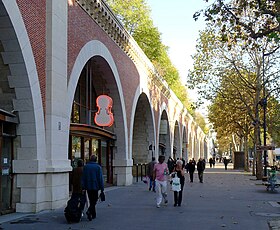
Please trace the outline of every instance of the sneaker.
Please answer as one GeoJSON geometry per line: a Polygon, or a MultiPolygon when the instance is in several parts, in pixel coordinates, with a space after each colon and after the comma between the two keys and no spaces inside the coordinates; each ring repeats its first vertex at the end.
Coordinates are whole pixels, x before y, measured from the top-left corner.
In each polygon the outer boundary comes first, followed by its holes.
{"type": "Polygon", "coordinates": [[[165,198],[164,203],[167,204],[168,202],[167,198],[166,200],[165,198]]]}
{"type": "Polygon", "coordinates": [[[160,208],[160,207],[159,203],[156,207],[159,208],[160,208]]]}

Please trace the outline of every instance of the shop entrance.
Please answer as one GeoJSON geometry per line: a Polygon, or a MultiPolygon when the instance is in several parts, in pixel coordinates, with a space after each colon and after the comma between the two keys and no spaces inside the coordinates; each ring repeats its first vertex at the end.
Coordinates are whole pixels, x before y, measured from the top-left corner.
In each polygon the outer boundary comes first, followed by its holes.
{"type": "Polygon", "coordinates": [[[15,133],[15,128],[14,124],[1,120],[1,116],[0,119],[0,161],[1,159],[0,166],[1,171],[0,182],[0,209],[1,215],[4,214],[14,211],[12,207],[12,196],[13,186],[12,188],[13,180],[12,170],[13,150],[13,140],[15,136],[14,131],[15,133]]]}
{"type": "MultiPolygon", "coordinates": [[[[93,154],[98,157],[98,163],[101,165],[105,184],[107,186],[113,185],[113,168],[112,164],[113,160],[112,148],[114,141],[112,138],[104,137],[104,135],[96,136],[93,134],[96,133],[96,128],[92,127],[88,127],[88,129],[84,130],[77,124],[72,124],[71,127],[69,143],[69,159],[71,159],[71,164],[73,168],[77,167],[77,163],[79,159],[83,160],[85,165],[89,160],[90,156],[93,154]]],[[[71,187],[71,172],[70,175],[70,191],[72,190],[71,187]]]]}

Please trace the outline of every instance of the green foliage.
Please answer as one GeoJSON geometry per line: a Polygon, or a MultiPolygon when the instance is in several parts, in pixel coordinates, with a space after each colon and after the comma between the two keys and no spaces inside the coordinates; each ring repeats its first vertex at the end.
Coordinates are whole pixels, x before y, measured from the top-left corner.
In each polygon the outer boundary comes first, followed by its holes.
{"type": "Polygon", "coordinates": [[[204,133],[208,133],[209,129],[206,124],[206,122],[204,117],[201,113],[197,112],[195,114],[195,118],[196,122],[203,131],[204,133]]]}
{"type": "Polygon", "coordinates": [[[279,60],[279,52],[270,52],[275,46],[270,44],[265,37],[263,43],[269,56],[263,57],[263,51],[255,46],[249,47],[243,45],[242,41],[231,43],[231,47],[229,50],[229,41],[225,42],[220,34],[215,34],[215,28],[209,27],[206,30],[201,32],[198,41],[196,54],[193,56],[194,60],[194,70],[190,72],[188,82],[189,86],[198,89],[200,98],[209,100],[213,103],[209,108],[209,120],[214,126],[218,133],[218,138],[229,136],[235,134],[241,138],[249,134],[253,138],[252,132],[253,124],[259,123],[263,120],[262,107],[258,104],[263,95],[262,91],[265,83],[265,93],[268,97],[267,120],[270,124],[267,123],[268,133],[277,144],[279,140],[279,115],[278,106],[273,105],[273,100],[275,104],[279,98],[279,65],[277,64],[279,60]],[[263,76],[263,67],[264,65],[265,71],[263,76]],[[274,127],[271,122],[274,121],[274,127]]]}
{"type": "Polygon", "coordinates": [[[122,23],[126,29],[133,37],[140,47],[151,61],[154,65],[158,72],[166,81],[175,94],[179,98],[189,111],[192,115],[194,113],[194,109],[191,105],[185,86],[181,82],[178,70],[174,66],[171,61],[168,55],[168,47],[162,44],[161,38],[161,34],[158,30],[153,24],[150,13],[150,8],[147,4],[145,0],[107,0],[107,3],[113,11],[117,17],[122,23]]]}
{"type": "Polygon", "coordinates": [[[257,39],[261,39],[265,37],[268,37],[276,42],[278,42],[280,38],[280,0],[273,1],[259,0],[237,0],[233,1],[221,0],[216,0],[208,7],[204,10],[197,11],[193,16],[195,20],[202,15],[204,16],[206,21],[210,22],[212,25],[216,25],[219,31],[217,33],[222,34],[228,39],[232,41],[236,41],[240,39],[249,41],[247,43],[255,42],[257,39]]]}
{"type": "MultiPolygon", "coordinates": [[[[209,41],[200,39],[207,48],[214,47],[214,51],[207,51],[205,57],[202,56],[201,47],[198,47],[198,52],[194,57],[196,64],[195,69],[190,75],[190,84],[199,84],[201,94],[210,99],[214,104],[218,103],[214,97],[228,98],[223,84],[230,69],[231,73],[229,76],[235,76],[238,81],[236,81],[231,77],[229,81],[235,84],[230,84],[227,89],[235,86],[235,90],[238,94],[233,94],[230,101],[223,102],[220,106],[229,103],[238,99],[240,105],[247,109],[241,114],[235,111],[227,116],[234,117],[234,121],[226,121],[220,125],[213,115],[209,120],[214,120],[219,127],[224,127],[220,131],[228,130],[240,135],[240,131],[250,134],[249,126],[243,122],[243,130],[238,130],[231,125],[234,123],[242,124],[241,118],[254,124],[254,144],[261,144],[260,130],[262,118],[260,114],[260,102],[264,97],[268,99],[274,98],[279,100],[279,69],[280,11],[280,1],[252,0],[235,0],[231,1],[223,0],[216,0],[209,7],[193,15],[196,20],[202,13],[212,30],[209,41]],[[214,44],[211,38],[214,33],[218,40],[214,44]],[[206,93],[207,89],[210,93],[206,93]],[[241,89],[245,90],[245,94],[242,90],[241,89]]],[[[257,160],[257,177],[259,180],[262,176],[262,165],[260,152],[256,152],[257,160]]],[[[278,116],[271,111],[278,110],[276,105],[274,108],[269,108],[271,117],[267,119],[279,122],[278,116]]],[[[275,140],[279,139],[277,131],[270,126],[269,133],[275,140]]],[[[248,143],[246,134],[243,141],[248,143]]],[[[215,112],[212,106],[212,115],[215,112]]],[[[226,114],[221,118],[225,119],[226,114]]],[[[208,31],[204,36],[208,36],[208,31]]],[[[249,146],[245,146],[245,150],[249,146]]],[[[279,123],[275,125],[277,127],[279,123]]]]}
{"type": "Polygon", "coordinates": [[[274,143],[277,147],[280,147],[280,104],[278,100],[277,101],[274,97],[270,97],[268,98],[267,109],[266,117],[267,131],[268,133],[272,139],[274,143]]]}

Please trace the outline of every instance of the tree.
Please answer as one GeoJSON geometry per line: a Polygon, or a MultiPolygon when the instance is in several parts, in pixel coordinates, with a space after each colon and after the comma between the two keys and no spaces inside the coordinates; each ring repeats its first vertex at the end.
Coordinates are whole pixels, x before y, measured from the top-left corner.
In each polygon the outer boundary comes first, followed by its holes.
{"type": "Polygon", "coordinates": [[[196,123],[197,123],[199,127],[203,130],[204,133],[208,133],[209,132],[209,128],[207,127],[206,122],[204,117],[200,112],[196,111],[195,116],[196,123]]]}
{"type": "Polygon", "coordinates": [[[235,41],[239,39],[248,41],[250,43],[260,38],[266,37],[275,41],[279,41],[280,37],[280,0],[234,0],[230,1],[222,0],[215,0],[211,5],[204,10],[200,10],[193,15],[193,16],[196,21],[201,14],[205,17],[205,20],[210,22],[219,26],[219,34],[223,34],[225,38],[235,41]]]}
{"type": "Polygon", "coordinates": [[[151,61],[158,60],[158,56],[160,56],[163,51],[168,48],[162,44],[161,39],[161,35],[157,28],[153,24],[151,17],[151,9],[147,4],[145,0],[108,0],[107,2],[113,11],[116,16],[124,26],[126,29],[133,37],[140,47],[151,61]]]}
{"type": "Polygon", "coordinates": [[[248,143],[250,136],[249,136],[253,129],[252,123],[250,118],[248,114],[248,107],[252,108],[255,100],[247,101],[246,105],[242,102],[247,96],[246,91],[242,90],[243,86],[240,84],[236,85],[236,83],[232,84],[227,82],[226,83],[227,79],[224,79],[224,83],[222,83],[219,92],[213,102],[209,107],[209,111],[208,116],[209,122],[213,124],[217,132],[217,137],[219,144],[219,148],[226,148],[232,143],[236,141],[231,138],[234,137],[238,137],[240,149],[235,148],[235,150],[244,150],[245,154],[245,170],[248,170],[248,143]]]}
{"type": "Polygon", "coordinates": [[[150,14],[151,11],[145,0],[108,0],[107,2],[110,7],[129,33],[131,34],[140,47],[144,52],[153,64],[157,70],[157,71],[164,79],[179,99],[185,105],[189,112],[193,115],[194,113],[194,107],[192,106],[185,87],[181,82],[178,70],[174,66],[171,61],[168,55],[168,47],[162,44],[161,38],[161,34],[158,30],[153,24],[150,14]]]}
{"type": "MultiPolygon", "coordinates": [[[[197,47],[197,52],[193,57],[195,61],[194,64],[194,70],[190,72],[188,82],[190,87],[196,87],[202,97],[215,103],[215,97],[220,97],[224,99],[224,103],[236,102],[240,110],[246,110],[246,115],[251,123],[255,124],[255,134],[254,141],[257,145],[261,145],[260,131],[261,121],[259,112],[261,99],[263,97],[262,92],[264,92],[266,98],[273,97],[278,97],[279,87],[279,79],[278,77],[279,69],[278,65],[275,65],[275,61],[279,59],[279,53],[274,48],[278,45],[264,37],[262,40],[255,41],[254,45],[244,44],[242,40],[230,41],[225,41],[222,34],[218,34],[215,26],[209,25],[207,30],[201,32],[197,47]],[[271,55],[265,56],[263,51],[267,51],[271,55]],[[230,91],[229,95],[229,89],[235,89],[230,91]]],[[[259,154],[257,162],[260,170],[256,173],[259,180],[262,176],[261,156],[259,154]]],[[[249,132],[245,133],[247,138],[249,132]]]]}

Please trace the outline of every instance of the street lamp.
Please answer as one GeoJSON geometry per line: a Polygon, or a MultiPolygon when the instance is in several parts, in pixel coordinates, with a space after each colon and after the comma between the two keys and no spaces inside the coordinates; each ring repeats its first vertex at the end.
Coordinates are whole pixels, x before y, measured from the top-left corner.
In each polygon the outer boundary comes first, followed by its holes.
{"type": "MultiPolygon", "coordinates": [[[[264,144],[262,145],[266,146],[266,118],[267,100],[265,90],[265,80],[264,59],[265,55],[263,50],[262,60],[263,68],[263,97],[260,102],[260,104],[263,108],[263,129],[264,135],[263,133],[264,140],[264,144]]],[[[268,177],[267,176],[267,151],[265,147],[264,152],[264,178],[268,177]]]]}

